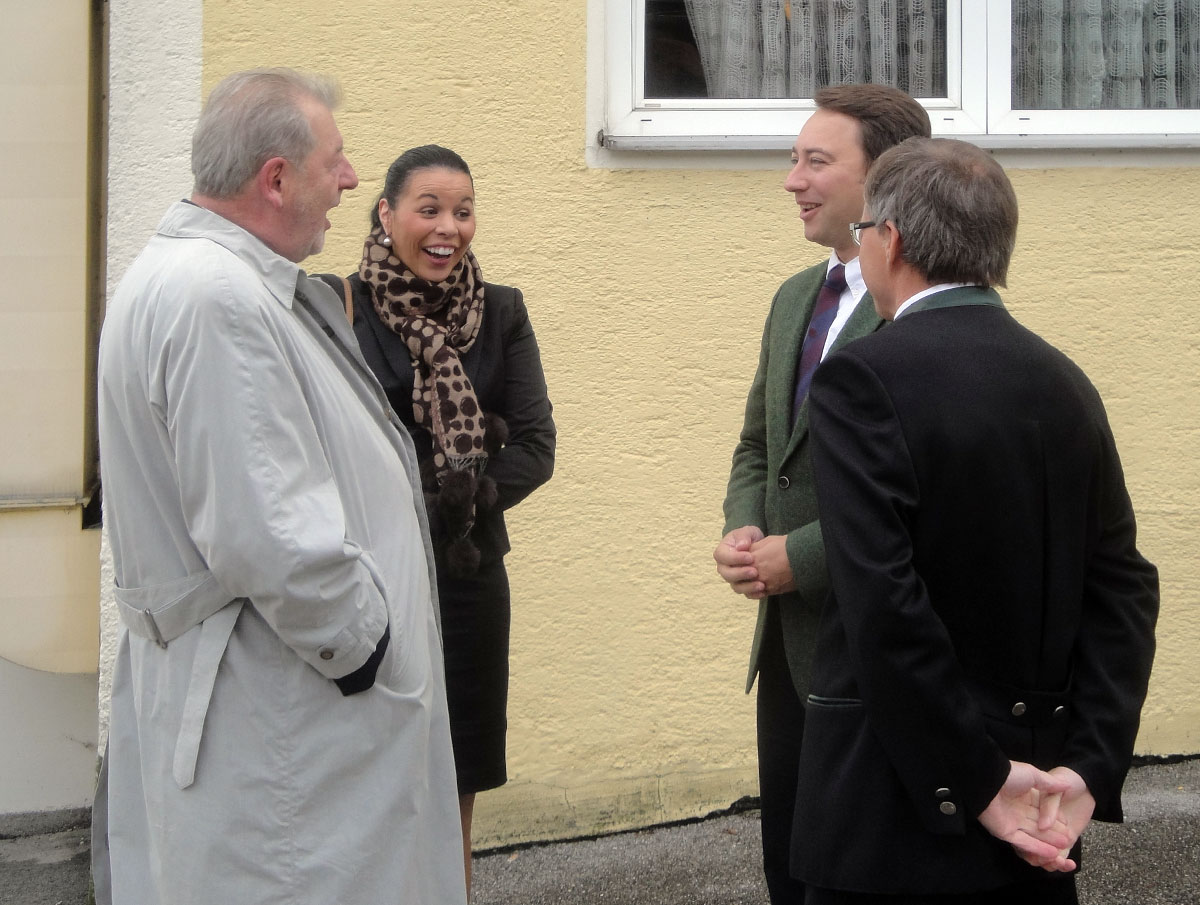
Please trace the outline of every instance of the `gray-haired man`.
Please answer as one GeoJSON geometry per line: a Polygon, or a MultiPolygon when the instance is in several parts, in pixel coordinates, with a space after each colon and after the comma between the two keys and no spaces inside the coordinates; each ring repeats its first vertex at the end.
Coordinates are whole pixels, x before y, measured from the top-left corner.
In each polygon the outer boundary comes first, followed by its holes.
{"type": "Polygon", "coordinates": [[[98,901],[151,905],[210,905],[215,902],[464,903],[466,898],[429,541],[413,449],[362,358],[335,296],[296,265],[323,245],[328,212],[357,181],[331,113],[338,96],[332,83],[288,70],[262,70],[231,75],[212,90],[193,137],[193,199],[173,205],[119,287],[107,312],[99,356],[99,416],[105,503],[122,625],[114,669],[109,744],[96,804],[94,857],[98,901]]]}
{"type": "Polygon", "coordinates": [[[1067,357],[1013,320],[993,286],[1003,286],[1016,237],[1017,199],[1007,176],[990,154],[963,141],[911,139],[881,155],[867,177],[863,222],[854,223],[864,278],[881,316],[896,323],[831,354],[814,376],[811,393],[814,465],[822,534],[833,587],[817,635],[798,790],[799,807],[815,817],[793,839],[792,868],[808,885],[808,905],[1075,903],[1076,842],[1091,818],[1121,819],[1120,789],[1130,761],[1153,656],[1158,597],[1157,571],[1137,551],[1134,515],[1102,401],[1088,379],[1067,357]]]}

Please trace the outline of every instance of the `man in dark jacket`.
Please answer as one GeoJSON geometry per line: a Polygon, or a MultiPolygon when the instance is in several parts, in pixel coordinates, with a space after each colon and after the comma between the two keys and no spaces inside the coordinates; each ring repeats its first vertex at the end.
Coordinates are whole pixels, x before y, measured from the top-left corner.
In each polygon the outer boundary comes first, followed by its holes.
{"type": "Polygon", "coordinates": [[[814,376],[811,393],[812,451],[821,524],[833,590],[820,624],[800,767],[798,806],[809,816],[793,838],[792,865],[813,903],[1025,903],[1073,903],[1078,838],[1091,818],[1121,820],[1120,790],[1129,765],[1151,667],[1158,602],[1157,572],[1136,550],[1134,517],[1104,406],[1089,380],[1068,358],[1014,321],[991,286],[1003,286],[1015,239],[1018,205],[1008,178],[990,155],[962,141],[912,139],[879,157],[867,180],[863,223],[855,225],[863,274],[881,316],[896,323],[829,356],[814,376]]]}

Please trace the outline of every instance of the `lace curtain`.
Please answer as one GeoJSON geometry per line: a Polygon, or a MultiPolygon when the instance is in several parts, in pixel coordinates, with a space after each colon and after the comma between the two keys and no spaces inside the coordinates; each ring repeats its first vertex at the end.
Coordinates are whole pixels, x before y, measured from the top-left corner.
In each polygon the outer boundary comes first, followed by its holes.
{"type": "MultiPolygon", "coordinates": [[[[895,85],[918,97],[946,96],[946,0],[684,0],[710,98],[807,98],[823,85],[851,82],[875,82],[895,85]]],[[[1123,109],[1200,108],[1200,0],[1013,0],[1013,106],[1017,109],[1123,109]]]]}
{"type": "Polygon", "coordinates": [[[824,85],[860,82],[893,84],[918,97],[946,96],[945,0],[686,0],[687,15],[695,38],[710,98],[808,98],[824,85]]]}
{"type": "Polygon", "coordinates": [[[1200,4],[1194,0],[1013,0],[1013,108],[1024,109],[1151,109],[1200,107],[1200,4]]]}

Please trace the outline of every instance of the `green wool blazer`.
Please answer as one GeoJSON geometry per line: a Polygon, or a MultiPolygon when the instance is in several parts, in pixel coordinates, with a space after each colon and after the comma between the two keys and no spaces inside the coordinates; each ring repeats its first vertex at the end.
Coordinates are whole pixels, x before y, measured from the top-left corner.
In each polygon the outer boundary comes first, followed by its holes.
{"type": "MultiPolygon", "coordinates": [[[[819,612],[830,588],[818,518],[814,481],[808,445],[808,401],[802,403],[794,427],[790,425],[799,355],[818,294],[827,272],[827,262],[822,262],[787,279],[774,296],[764,329],[758,367],[748,394],[743,427],[735,451],[724,505],[725,533],[746,525],[758,526],[766,535],[786,535],[787,552],[796,584],[796,591],[767,598],[760,602],[746,685],[748,694],[756,676],[769,607],[778,607],[789,671],[802,701],[807,695],[819,612]]],[[[831,351],[884,325],[869,293],[862,298],[835,341],[831,351]]]]}

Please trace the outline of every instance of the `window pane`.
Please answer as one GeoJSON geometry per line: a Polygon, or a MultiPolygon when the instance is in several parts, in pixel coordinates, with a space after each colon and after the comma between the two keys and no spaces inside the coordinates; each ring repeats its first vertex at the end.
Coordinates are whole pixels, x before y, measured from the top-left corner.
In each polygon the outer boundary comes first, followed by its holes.
{"type": "Polygon", "coordinates": [[[1013,71],[1012,104],[1014,109],[1049,110],[1200,108],[1200,0],[1014,0],[1012,8],[1012,61],[1013,71]]]}
{"type": "Polygon", "coordinates": [[[647,0],[645,43],[645,96],[650,97],[681,98],[707,97],[706,84],[698,50],[688,19],[684,0],[647,0]]]}
{"type": "Polygon", "coordinates": [[[664,98],[810,98],[821,86],[854,82],[892,84],[920,98],[946,97],[946,0],[646,0],[645,45],[645,96],[664,98]]]}

